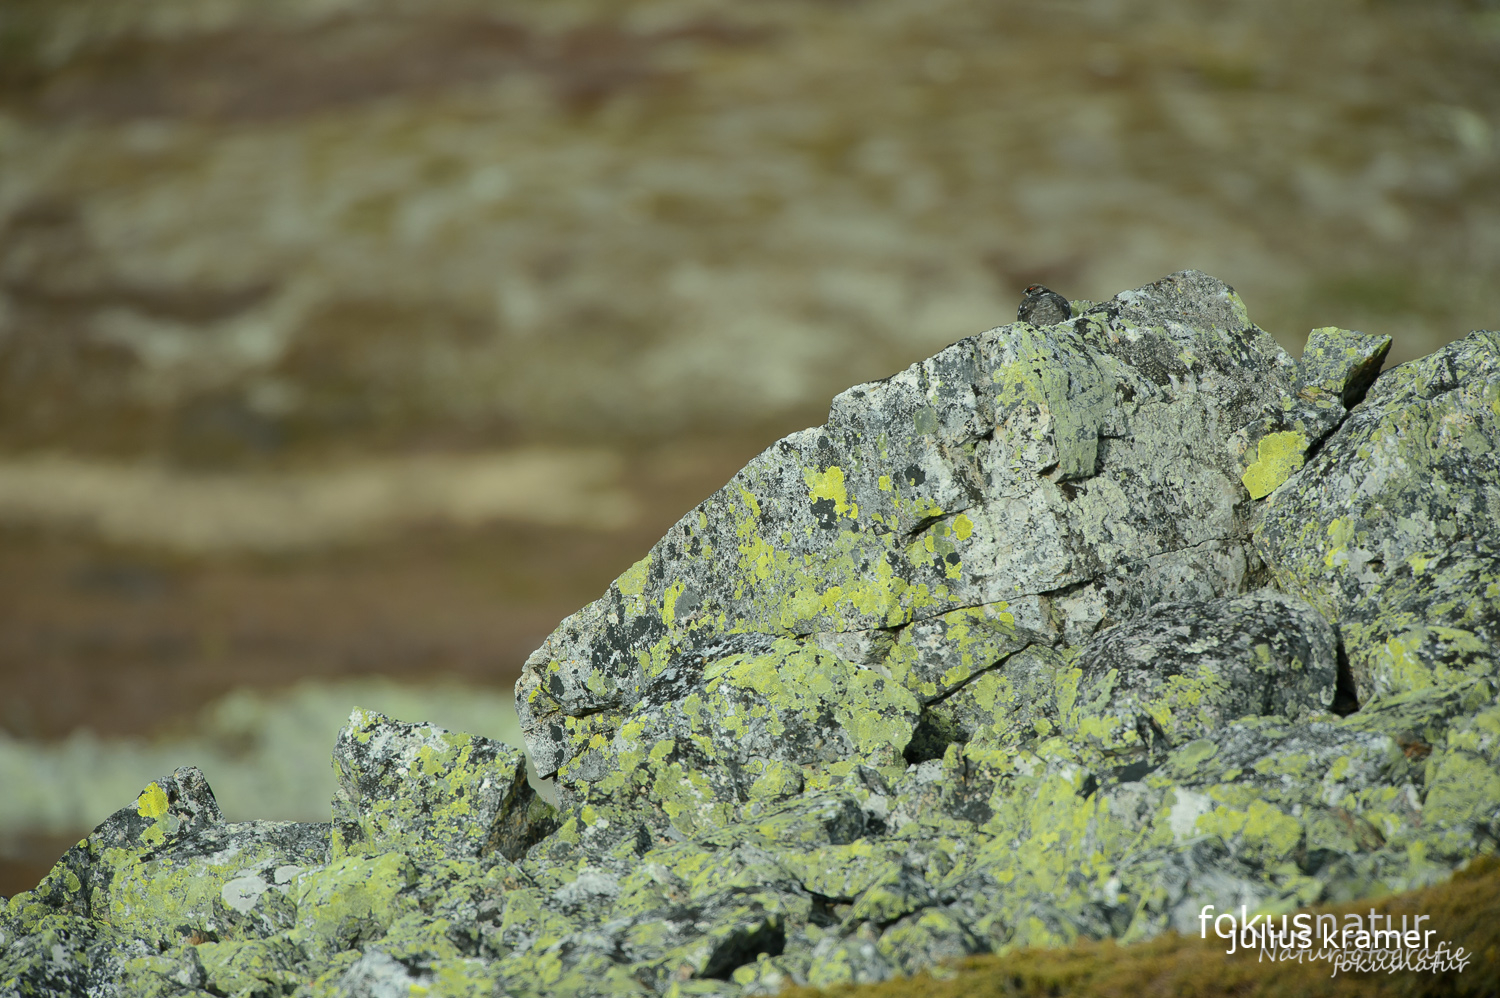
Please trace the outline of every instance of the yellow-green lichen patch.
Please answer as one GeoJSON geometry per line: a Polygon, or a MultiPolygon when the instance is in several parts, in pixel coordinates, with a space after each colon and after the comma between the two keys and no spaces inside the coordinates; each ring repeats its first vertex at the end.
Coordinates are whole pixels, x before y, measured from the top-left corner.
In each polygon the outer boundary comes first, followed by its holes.
{"type": "Polygon", "coordinates": [[[1494,551],[1499,547],[1489,487],[1474,488],[1475,482],[1492,480],[1500,470],[1495,454],[1500,428],[1490,401],[1500,393],[1500,374],[1493,333],[1478,333],[1384,374],[1318,454],[1319,474],[1299,476],[1296,488],[1281,489],[1271,498],[1255,531],[1257,547],[1283,589],[1299,592],[1340,624],[1353,677],[1361,703],[1453,676],[1482,672],[1499,658],[1488,636],[1498,605],[1489,590],[1496,579],[1494,551]],[[1443,641],[1437,628],[1465,631],[1479,639],[1443,641]]]}
{"type": "Polygon", "coordinates": [[[1050,434],[1062,476],[1068,479],[1087,478],[1095,473],[1098,456],[1098,431],[1113,401],[1114,387],[1113,377],[1085,350],[1066,339],[1019,324],[1007,344],[1010,361],[1001,363],[992,373],[997,415],[1003,427],[1013,412],[1035,412],[1050,422],[1050,434]]]}
{"type": "Polygon", "coordinates": [[[1261,866],[1270,866],[1283,860],[1298,844],[1302,837],[1302,826],[1299,821],[1264,801],[1250,800],[1244,810],[1231,807],[1216,807],[1197,819],[1195,830],[1198,834],[1219,836],[1238,854],[1261,866]]]}
{"type": "Polygon", "coordinates": [[[151,782],[137,799],[137,812],[141,817],[154,819],[166,815],[169,808],[168,798],[166,793],[156,782],[151,782]]]}
{"type": "Polygon", "coordinates": [[[1218,744],[1210,738],[1201,738],[1189,742],[1173,753],[1170,761],[1181,773],[1200,773],[1203,766],[1218,753],[1218,744]]]}
{"type": "Polygon", "coordinates": [[[301,879],[294,895],[297,915],[290,939],[325,955],[348,949],[353,942],[382,935],[396,919],[417,905],[408,890],[418,881],[418,869],[404,853],[390,853],[374,857],[344,857],[301,879]]]}
{"type": "Polygon", "coordinates": [[[1337,397],[1368,384],[1375,376],[1392,343],[1390,336],[1376,335],[1330,326],[1312,329],[1298,365],[1300,380],[1305,387],[1323,390],[1337,397]]]}
{"type": "Polygon", "coordinates": [[[948,693],[1027,645],[1031,637],[1017,633],[1014,617],[1003,600],[979,606],[963,608],[922,620],[902,630],[886,658],[886,664],[893,678],[925,701],[948,693]]]}
{"type": "Polygon", "coordinates": [[[136,818],[134,807],[118,813],[66,855],[36,893],[81,908],[86,893],[88,909],[98,918],[129,927],[139,936],[164,946],[191,932],[226,941],[259,937],[292,924],[296,907],[290,896],[295,873],[322,860],[327,846],[326,828],[269,822],[232,827],[202,813],[210,801],[189,796],[207,789],[186,776],[197,771],[180,770],[173,775],[171,791],[187,820],[171,815],[160,816],[144,829],[119,821],[125,815],[136,818]],[[174,827],[164,835],[161,824],[170,821],[174,827]]]}
{"type": "Polygon", "coordinates": [[[1259,499],[1268,495],[1285,482],[1303,466],[1309,441],[1302,431],[1293,430],[1267,434],[1259,440],[1255,459],[1243,474],[1241,480],[1252,498],[1259,499]]]}
{"type": "Polygon", "coordinates": [[[1447,827],[1493,820],[1500,796],[1500,706],[1491,705],[1466,719],[1449,734],[1445,748],[1432,752],[1425,765],[1426,796],[1423,819],[1447,827]]]}
{"type": "Polygon", "coordinates": [[[1246,595],[1205,602],[1163,603],[1142,613],[1138,618],[1107,631],[1080,653],[1082,675],[1076,696],[1060,711],[1065,731],[1104,760],[1137,757],[1158,760],[1171,747],[1211,736],[1229,722],[1252,716],[1295,718],[1322,714],[1333,697],[1337,681],[1337,643],[1329,623],[1304,601],[1267,590],[1246,595]]]}
{"type": "Polygon", "coordinates": [[[755,777],[748,790],[749,797],[753,801],[768,799],[776,800],[788,798],[800,792],[805,784],[801,767],[783,760],[761,760],[746,768],[755,777]]]}
{"type": "MultiPolygon", "coordinates": [[[[943,596],[929,583],[912,583],[892,566],[901,562],[893,551],[891,535],[856,530],[833,530],[824,550],[816,554],[797,551],[793,545],[773,542],[755,532],[739,543],[739,578],[761,598],[750,603],[742,621],[735,627],[781,634],[803,634],[818,630],[840,631],[872,626],[897,627],[911,620],[916,613],[938,605],[943,596]]],[[[753,595],[747,588],[741,597],[753,595]]],[[[928,555],[918,554],[924,562],[928,555]]]]}
{"type": "Polygon", "coordinates": [[[809,499],[814,505],[825,501],[831,504],[833,514],[839,517],[858,518],[858,506],[849,502],[846,488],[844,471],[841,467],[834,465],[820,471],[814,468],[804,469],[803,474],[809,490],[809,499]]]}
{"type": "Polygon", "coordinates": [[[649,554],[636,562],[616,580],[616,586],[623,595],[632,597],[638,596],[643,592],[651,562],[651,555],[649,554]]]}
{"type": "Polygon", "coordinates": [[[1350,643],[1359,651],[1366,652],[1367,668],[1375,678],[1374,687],[1377,692],[1400,692],[1460,684],[1477,677],[1495,675],[1497,656],[1489,643],[1472,632],[1450,627],[1412,627],[1391,635],[1373,648],[1369,648],[1370,628],[1355,625],[1350,627],[1350,643]]]}
{"type": "Polygon", "coordinates": [[[1006,657],[1001,665],[980,675],[951,698],[956,708],[972,702],[976,717],[988,730],[984,736],[1003,744],[1013,744],[1052,734],[1059,719],[1059,695],[1070,704],[1076,693],[1077,671],[1068,668],[1065,656],[1055,649],[1034,643],[1006,657]]]}
{"type": "Polygon", "coordinates": [[[659,808],[681,833],[690,834],[734,820],[745,800],[761,805],[790,797],[804,790],[806,772],[845,755],[878,766],[897,761],[911,734],[919,706],[910,692],[877,671],[861,668],[827,651],[790,639],[778,639],[764,652],[727,655],[706,668],[703,688],[664,709],[648,701],[640,703],[608,739],[596,733],[562,770],[561,777],[588,803],[643,798],[659,808]]]}
{"type": "Polygon", "coordinates": [[[781,642],[777,653],[725,660],[723,674],[725,684],[764,701],[771,711],[782,718],[779,728],[784,732],[818,722],[831,716],[855,753],[873,759],[900,752],[909,739],[918,704],[908,691],[873,671],[862,669],[826,652],[788,642],[781,642]]]}
{"type": "MultiPolygon", "coordinates": [[[[975,852],[974,867],[1002,887],[1009,899],[1000,909],[1022,913],[1032,898],[1070,891],[1070,883],[1107,879],[1113,860],[1099,848],[1104,840],[1117,849],[1136,834],[1128,828],[1113,828],[1114,820],[1095,795],[1085,792],[1091,774],[1075,765],[1042,763],[1044,771],[1033,777],[1021,776],[1001,783],[990,800],[994,813],[984,827],[988,840],[975,852]]],[[[1022,945],[1035,941],[1055,942],[1063,939],[1041,925],[1018,920],[1016,941],[1022,945]]]]}
{"type": "Polygon", "coordinates": [[[859,841],[846,845],[827,845],[808,850],[776,849],[772,851],[778,863],[790,873],[810,892],[827,897],[853,900],[882,879],[891,878],[900,868],[900,853],[888,846],[874,842],[859,841]]]}
{"type": "MultiPolygon", "coordinates": [[[[182,994],[183,983],[197,981],[206,977],[197,947],[187,943],[181,943],[157,953],[128,957],[122,961],[112,979],[132,998],[173,998],[182,994]]],[[[17,982],[13,979],[8,980],[4,970],[4,960],[0,958],[0,988],[14,988],[17,982]]],[[[76,989],[58,989],[52,993],[71,994],[82,993],[76,989]]],[[[269,983],[261,980],[253,982],[263,988],[269,983]]],[[[294,978],[289,983],[288,991],[299,982],[294,978]]],[[[253,994],[251,989],[240,993],[253,994]]]]}
{"type": "Polygon", "coordinates": [[[206,986],[218,994],[245,995],[289,992],[305,979],[304,952],[284,935],[268,939],[253,939],[231,942],[204,941],[196,947],[196,956],[203,969],[206,986]]]}
{"type": "Polygon", "coordinates": [[[496,992],[496,974],[487,961],[465,956],[458,945],[461,939],[469,949],[476,941],[477,931],[471,926],[455,922],[441,913],[416,910],[405,913],[392,923],[379,944],[379,952],[399,961],[404,967],[421,967],[421,982],[412,987],[413,994],[461,998],[487,998],[496,992]]]}
{"type": "Polygon", "coordinates": [[[223,862],[176,863],[172,861],[144,859],[134,850],[108,849],[100,857],[113,872],[107,888],[95,890],[92,900],[94,911],[108,911],[110,920],[120,924],[131,924],[140,932],[159,938],[167,938],[181,925],[210,927],[231,935],[230,925],[237,921],[223,903],[224,886],[241,870],[254,867],[254,856],[237,855],[223,862]]]}

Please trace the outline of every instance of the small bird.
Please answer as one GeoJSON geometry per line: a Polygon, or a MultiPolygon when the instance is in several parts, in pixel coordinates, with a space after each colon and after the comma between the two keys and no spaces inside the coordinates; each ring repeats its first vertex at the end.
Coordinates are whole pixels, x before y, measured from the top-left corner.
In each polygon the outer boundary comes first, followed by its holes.
{"type": "Polygon", "coordinates": [[[1026,322],[1037,328],[1050,326],[1070,319],[1072,314],[1069,302],[1061,295],[1041,285],[1033,284],[1026,288],[1017,312],[1018,320],[1026,322]]]}

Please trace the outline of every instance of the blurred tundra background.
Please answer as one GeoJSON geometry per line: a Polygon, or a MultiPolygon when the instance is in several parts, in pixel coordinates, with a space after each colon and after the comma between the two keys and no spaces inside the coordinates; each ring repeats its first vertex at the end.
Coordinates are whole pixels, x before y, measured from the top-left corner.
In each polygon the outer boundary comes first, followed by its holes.
{"type": "Polygon", "coordinates": [[[958,338],[1012,320],[1021,287],[1039,280],[1073,298],[1100,299],[1190,266],[1236,285],[1257,321],[1296,354],[1311,327],[1335,324],[1394,336],[1393,364],[1500,319],[1500,4],[1478,0],[657,0],[3,0],[0,4],[0,895],[31,887],[62,849],[172,765],[200,764],[232,819],[326,817],[331,739],[353,704],[516,740],[508,692],[525,657],[563,616],[595,597],[668,526],[779,435],[821,421],[834,392],[895,371],[958,338]]]}

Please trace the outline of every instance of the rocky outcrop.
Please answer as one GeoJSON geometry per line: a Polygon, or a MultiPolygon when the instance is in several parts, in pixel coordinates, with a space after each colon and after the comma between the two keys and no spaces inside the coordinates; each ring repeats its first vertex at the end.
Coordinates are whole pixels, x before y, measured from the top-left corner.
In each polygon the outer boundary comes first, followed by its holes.
{"type": "Polygon", "coordinates": [[[1253,325],[1232,289],[1188,271],[1100,304],[1074,302],[1075,318],[1043,330],[1018,322],[962,341],[897,375],[838,395],[825,425],[779,440],[679,523],[600,599],[566,620],[528,662],[516,698],[532,760],[558,787],[557,811],[531,794],[519,753],[489,741],[356,711],[334,753],[340,781],[331,827],[223,823],[196,770],[159,781],[67,855],[38,890],[11,900],[0,917],[0,993],[42,993],[60,980],[104,994],[404,994],[417,984],[445,994],[762,994],[788,983],[878,980],[968,953],[1110,935],[1128,941],[1195,925],[1202,904],[1275,909],[1425,886],[1493,847],[1500,834],[1500,569],[1500,334],[1481,332],[1377,377],[1388,338],[1319,329],[1298,363],[1253,325]]]}

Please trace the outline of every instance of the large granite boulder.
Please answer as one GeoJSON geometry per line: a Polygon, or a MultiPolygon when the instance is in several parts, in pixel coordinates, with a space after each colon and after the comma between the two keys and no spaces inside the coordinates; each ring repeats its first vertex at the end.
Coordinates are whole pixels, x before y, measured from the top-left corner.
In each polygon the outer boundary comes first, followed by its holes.
{"type": "Polygon", "coordinates": [[[557,810],[531,793],[520,753],[487,740],[356,711],[334,751],[340,782],[331,825],[225,824],[196,770],[158,781],[64,857],[38,890],[12,899],[0,915],[0,995],[85,991],[101,995],[770,994],[787,983],[879,980],[964,954],[1098,936],[1134,940],[1195,925],[1202,904],[1273,910],[1415,888],[1442,878],[1500,840],[1500,333],[1481,332],[1380,375],[1388,338],[1318,329],[1299,363],[1252,323],[1232,288],[1187,271],[1101,304],[1074,303],[1076,318],[1042,330],[1019,322],[966,339],[897,375],[838,395],[825,425],[779,440],[679,523],[599,600],[564,621],[527,663],[516,698],[533,763],[557,782],[557,810]]]}

